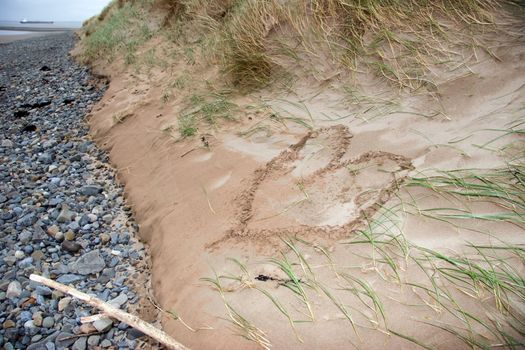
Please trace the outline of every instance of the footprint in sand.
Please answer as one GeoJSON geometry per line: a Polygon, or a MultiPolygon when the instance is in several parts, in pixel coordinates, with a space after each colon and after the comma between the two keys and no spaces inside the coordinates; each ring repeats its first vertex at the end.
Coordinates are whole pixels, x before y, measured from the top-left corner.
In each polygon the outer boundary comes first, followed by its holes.
{"type": "Polygon", "coordinates": [[[271,160],[262,168],[255,171],[251,184],[238,198],[237,222],[226,238],[268,238],[294,234],[328,234],[333,237],[346,235],[373,215],[378,208],[388,200],[412,167],[410,160],[402,156],[386,152],[367,152],[353,159],[343,160],[351,144],[352,135],[346,127],[340,125],[308,133],[298,142],[271,160]]]}

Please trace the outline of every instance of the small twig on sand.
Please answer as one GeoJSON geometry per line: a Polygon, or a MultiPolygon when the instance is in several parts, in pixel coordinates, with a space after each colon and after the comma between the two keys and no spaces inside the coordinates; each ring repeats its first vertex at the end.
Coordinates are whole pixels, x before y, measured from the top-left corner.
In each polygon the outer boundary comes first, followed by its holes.
{"type": "Polygon", "coordinates": [[[182,158],[188,154],[200,148],[198,147],[191,149],[188,151],[184,153],[179,157],[182,158]]]}
{"type": "Polygon", "coordinates": [[[179,350],[190,350],[161,330],[135,316],[117,308],[97,298],[81,292],[76,289],[57,282],[39,275],[31,274],[30,276],[30,280],[40,283],[57,290],[63,293],[68,294],[102,311],[107,315],[127,324],[156,340],[170,349],[179,350]]]}

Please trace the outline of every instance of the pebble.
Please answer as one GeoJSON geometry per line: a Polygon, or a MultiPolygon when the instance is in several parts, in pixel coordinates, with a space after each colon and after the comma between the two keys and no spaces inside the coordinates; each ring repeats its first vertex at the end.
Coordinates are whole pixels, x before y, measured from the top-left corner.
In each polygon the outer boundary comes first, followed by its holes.
{"type": "Polygon", "coordinates": [[[81,245],[75,242],[73,242],[69,240],[64,240],[61,245],[62,249],[63,249],[71,253],[77,253],[82,247],[81,245]]]}
{"type": "Polygon", "coordinates": [[[103,234],[100,234],[100,239],[103,244],[104,244],[108,243],[111,239],[111,236],[105,233],[101,233],[103,234]]]}
{"type": "Polygon", "coordinates": [[[87,346],[87,338],[85,337],[79,337],[74,343],[72,347],[72,350],[85,350],[87,346]]]}
{"type": "Polygon", "coordinates": [[[75,237],[75,233],[71,230],[68,230],[64,235],[64,239],[68,241],[73,241],[75,237]]]}
{"type": "Polygon", "coordinates": [[[49,317],[45,317],[42,322],[42,327],[45,328],[52,328],[55,322],[53,317],[47,316],[49,317]]]}
{"type": "Polygon", "coordinates": [[[20,314],[20,319],[22,322],[26,322],[33,319],[32,318],[31,312],[27,311],[22,311],[20,314]]]}
{"type": "Polygon", "coordinates": [[[130,328],[127,332],[128,339],[132,340],[135,339],[140,338],[145,336],[146,335],[142,332],[133,328],[130,328]]]}
{"type": "Polygon", "coordinates": [[[32,259],[36,261],[40,261],[44,259],[45,258],[45,254],[40,250],[35,250],[31,255],[32,259]]]}
{"type": "Polygon", "coordinates": [[[108,303],[118,308],[119,308],[125,304],[128,300],[127,294],[121,293],[119,296],[109,301],[108,303]]]}
{"type": "Polygon", "coordinates": [[[76,339],[76,338],[73,337],[74,335],[68,332],[61,332],[56,336],[55,345],[57,350],[64,350],[70,347],[75,343],[76,339]]]}
{"type": "Polygon", "coordinates": [[[110,340],[106,339],[104,340],[100,343],[100,346],[103,348],[107,348],[111,346],[112,346],[112,342],[110,340]]]}
{"type": "Polygon", "coordinates": [[[53,237],[55,237],[58,232],[59,234],[60,229],[57,225],[53,225],[47,228],[47,233],[53,237]]]}
{"type": "Polygon", "coordinates": [[[83,323],[79,328],[79,332],[82,334],[88,334],[92,333],[97,332],[97,330],[93,325],[92,323],[83,323]]]}
{"type": "Polygon", "coordinates": [[[24,230],[19,234],[18,239],[20,242],[25,244],[26,243],[30,242],[32,236],[31,232],[27,231],[28,230],[24,230]]]}
{"type": "Polygon", "coordinates": [[[90,185],[91,186],[86,186],[82,187],[79,191],[80,193],[86,196],[93,196],[97,195],[103,191],[102,187],[98,186],[90,185]]]}
{"type": "Polygon", "coordinates": [[[84,277],[79,275],[73,274],[63,274],[65,275],[61,275],[57,280],[59,283],[68,284],[84,280],[84,277]]]}
{"type": "Polygon", "coordinates": [[[57,220],[58,223],[66,223],[70,221],[75,215],[75,213],[69,210],[69,207],[64,205],[62,208],[62,209],[58,215],[57,220]]]}
{"type": "Polygon", "coordinates": [[[113,325],[113,321],[109,318],[105,317],[103,317],[93,322],[93,326],[97,329],[98,332],[105,332],[109,330],[113,325]]]}
{"type": "Polygon", "coordinates": [[[127,282],[131,276],[142,272],[133,265],[136,261],[135,242],[135,226],[111,167],[105,166],[109,157],[90,140],[84,118],[106,90],[104,84],[96,82],[85,67],[80,67],[70,59],[68,53],[74,43],[74,34],[66,33],[18,41],[0,45],[0,87],[5,88],[1,91],[0,110],[0,348],[38,350],[104,348],[118,346],[131,349],[136,346],[125,328],[118,327],[109,320],[99,325],[107,334],[87,336],[98,330],[92,325],[79,325],[80,318],[96,313],[92,308],[41,285],[28,281],[30,273],[37,273],[74,287],[84,292],[100,295],[126,310],[131,301],[135,304],[140,298],[127,282]],[[87,334],[82,338],[63,339],[74,334],[87,334]],[[111,251],[120,251],[117,256],[111,251]],[[120,225],[114,225],[117,218],[120,225]]]}
{"type": "Polygon", "coordinates": [[[34,325],[41,328],[43,320],[43,316],[42,312],[38,311],[34,313],[32,317],[34,325]]]}
{"type": "Polygon", "coordinates": [[[55,290],[53,290],[52,295],[52,299],[57,300],[65,296],[64,295],[62,292],[55,290]]]}
{"type": "Polygon", "coordinates": [[[6,148],[12,148],[13,146],[13,142],[7,139],[4,139],[1,144],[1,147],[6,148]]]}
{"type": "Polygon", "coordinates": [[[102,219],[105,223],[110,224],[112,222],[113,218],[113,216],[111,214],[107,214],[103,216],[102,219]]]}
{"type": "Polygon", "coordinates": [[[52,291],[49,287],[43,286],[38,286],[35,288],[35,292],[39,295],[46,296],[50,296],[52,295],[52,291]]]}
{"type": "Polygon", "coordinates": [[[105,262],[98,250],[94,250],[85,254],[78,259],[72,264],[71,269],[72,271],[82,275],[87,275],[96,273],[101,271],[106,267],[105,262]]]}
{"type": "Polygon", "coordinates": [[[33,258],[32,257],[28,257],[23,259],[19,262],[18,266],[20,269],[24,269],[32,266],[33,260],[33,258]]]}
{"type": "Polygon", "coordinates": [[[3,328],[6,329],[12,328],[16,326],[16,323],[14,321],[10,320],[5,320],[3,324],[3,328]]]}
{"type": "Polygon", "coordinates": [[[63,297],[58,303],[58,311],[61,312],[68,307],[72,299],[71,297],[63,297]]]}
{"type": "Polygon", "coordinates": [[[22,293],[22,289],[21,284],[17,281],[13,281],[9,283],[6,293],[6,297],[10,299],[14,298],[18,298],[21,294],[22,293]]]}
{"type": "Polygon", "coordinates": [[[91,348],[98,346],[100,341],[100,336],[98,335],[93,335],[88,337],[87,342],[88,346],[91,348]]]}
{"type": "Polygon", "coordinates": [[[63,241],[64,239],[65,238],[63,233],[59,231],[60,232],[57,232],[54,236],[55,239],[59,242],[63,241]]]}

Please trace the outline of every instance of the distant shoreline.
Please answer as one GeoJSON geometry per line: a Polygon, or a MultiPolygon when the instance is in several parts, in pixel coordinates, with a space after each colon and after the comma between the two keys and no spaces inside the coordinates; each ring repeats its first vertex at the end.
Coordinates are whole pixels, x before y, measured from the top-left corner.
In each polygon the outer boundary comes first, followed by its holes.
{"type": "Polygon", "coordinates": [[[20,34],[12,34],[6,35],[1,33],[1,30],[0,33],[0,45],[6,44],[11,42],[40,37],[51,35],[59,35],[59,34],[67,32],[68,31],[61,31],[63,32],[55,31],[51,32],[47,31],[41,31],[25,32],[24,30],[23,34],[20,30],[20,34]]]}
{"type": "Polygon", "coordinates": [[[57,27],[38,27],[12,26],[0,26],[0,30],[13,31],[35,32],[55,32],[74,31],[78,29],[79,28],[57,27]]]}

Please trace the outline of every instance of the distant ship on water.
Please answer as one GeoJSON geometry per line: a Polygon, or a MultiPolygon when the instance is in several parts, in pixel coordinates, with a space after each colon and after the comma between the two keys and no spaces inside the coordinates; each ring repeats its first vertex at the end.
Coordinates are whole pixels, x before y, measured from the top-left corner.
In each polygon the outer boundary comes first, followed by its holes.
{"type": "Polygon", "coordinates": [[[22,24],[52,24],[55,22],[51,21],[32,21],[25,19],[24,19],[19,22],[22,24]]]}

